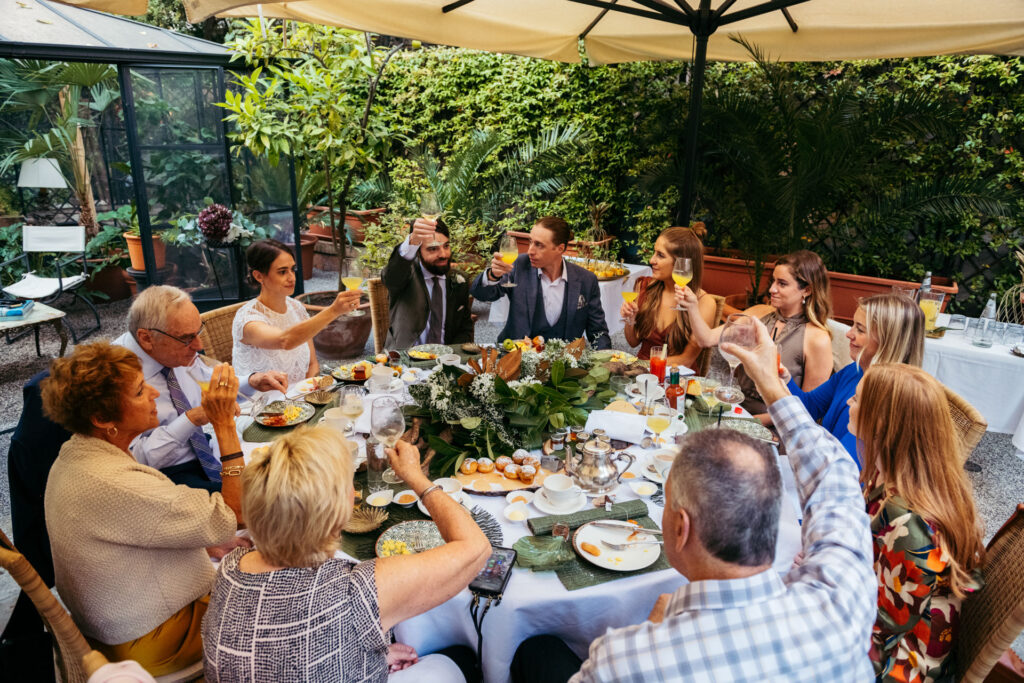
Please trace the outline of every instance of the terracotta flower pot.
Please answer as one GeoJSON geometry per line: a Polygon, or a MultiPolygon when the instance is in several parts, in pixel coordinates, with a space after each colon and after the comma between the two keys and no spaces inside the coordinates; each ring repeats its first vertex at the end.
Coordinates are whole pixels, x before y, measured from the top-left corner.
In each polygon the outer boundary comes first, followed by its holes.
{"type": "MultiPolygon", "coordinates": [[[[123,236],[126,241],[132,268],[143,272],[146,268],[141,237],[133,235],[125,232],[123,236]]],[[[154,267],[158,270],[163,269],[166,264],[166,244],[157,236],[151,236],[154,256],[154,267]]]]}
{"type": "MultiPolygon", "coordinates": [[[[332,360],[356,358],[363,355],[372,327],[371,317],[368,312],[366,315],[355,317],[344,315],[338,317],[312,339],[318,357],[332,360]]],[[[337,293],[332,291],[304,293],[295,298],[303,302],[311,315],[318,313],[333,301],[337,293]]]]}
{"type": "Polygon", "coordinates": [[[84,286],[87,290],[101,292],[107,296],[109,301],[117,301],[129,298],[133,294],[129,284],[134,284],[134,280],[128,276],[126,271],[119,266],[109,265],[101,269],[95,270],[90,269],[89,277],[84,286]]]}

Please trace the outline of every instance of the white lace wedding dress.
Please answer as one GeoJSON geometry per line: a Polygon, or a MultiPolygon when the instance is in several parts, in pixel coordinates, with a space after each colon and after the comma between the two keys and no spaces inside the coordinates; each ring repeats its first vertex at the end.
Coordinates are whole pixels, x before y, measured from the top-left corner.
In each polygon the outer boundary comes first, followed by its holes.
{"type": "Polygon", "coordinates": [[[287,373],[290,386],[306,378],[310,360],[309,345],[305,343],[292,350],[270,349],[258,348],[241,342],[245,325],[251,322],[262,322],[283,330],[291,327],[309,318],[309,314],[301,303],[290,297],[286,299],[287,309],[285,313],[275,312],[256,299],[248,302],[237,310],[232,326],[233,348],[232,363],[239,378],[247,378],[251,373],[278,370],[287,373]]]}

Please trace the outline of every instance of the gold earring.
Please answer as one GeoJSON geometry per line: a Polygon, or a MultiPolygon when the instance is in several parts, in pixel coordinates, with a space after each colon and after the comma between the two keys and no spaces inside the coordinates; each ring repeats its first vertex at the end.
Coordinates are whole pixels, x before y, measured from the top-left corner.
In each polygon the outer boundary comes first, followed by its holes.
{"type": "Polygon", "coordinates": [[[118,434],[118,429],[115,427],[111,427],[106,429],[106,432],[109,438],[116,438],[118,434]]]}

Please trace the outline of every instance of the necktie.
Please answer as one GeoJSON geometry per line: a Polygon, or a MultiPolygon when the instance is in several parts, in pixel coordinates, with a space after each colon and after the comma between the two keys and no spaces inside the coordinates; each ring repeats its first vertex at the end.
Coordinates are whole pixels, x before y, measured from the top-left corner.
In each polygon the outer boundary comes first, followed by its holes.
{"type": "MultiPolygon", "coordinates": [[[[219,458],[214,454],[204,433],[197,426],[189,436],[189,442],[208,478],[215,482],[221,482],[221,464],[219,458]]],[[[172,404],[179,415],[183,414],[191,407],[174,374],[172,368],[164,367],[161,372],[165,379],[172,404]]]]}
{"type": "Polygon", "coordinates": [[[438,276],[432,277],[433,283],[430,301],[430,312],[428,322],[428,326],[427,343],[441,343],[443,330],[443,304],[442,289],[443,283],[438,276]]]}

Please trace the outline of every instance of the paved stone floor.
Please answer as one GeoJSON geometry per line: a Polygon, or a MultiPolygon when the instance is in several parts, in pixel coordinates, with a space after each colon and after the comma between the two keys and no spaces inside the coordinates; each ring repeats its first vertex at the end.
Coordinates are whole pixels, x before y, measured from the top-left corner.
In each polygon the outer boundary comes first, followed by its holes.
{"type": "MultiPolygon", "coordinates": [[[[980,473],[970,473],[977,505],[986,525],[986,541],[1013,511],[1018,502],[1024,502],[1024,459],[1017,458],[1009,435],[985,434],[971,459],[983,468],[980,473]]],[[[16,424],[21,408],[21,386],[29,378],[43,369],[59,351],[59,341],[51,326],[41,331],[42,359],[36,356],[32,334],[5,346],[0,340],[0,430],[10,429],[16,424]]],[[[103,329],[89,338],[113,338],[125,331],[125,319],[129,301],[99,304],[103,329]]],[[[10,434],[5,434],[0,437],[0,526],[7,535],[11,533],[10,505],[6,465],[10,434]]],[[[5,573],[0,579],[0,629],[7,620],[17,594],[16,584],[5,573]]],[[[476,327],[477,341],[494,342],[500,327],[486,322],[488,305],[477,302],[474,310],[480,317],[476,327]]],[[[305,283],[306,292],[336,288],[336,275],[317,271],[316,276],[305,283]]],[[[69,309],[68,321],[78,330],[88,327],[88,311],[82,307],[69,309]]],[[[613,347],[628,348],[620,332],[613,336],[613,347]]],[[[1024,634],[1015,641],[1014,650],[1024,657],[1024,634]]],[[[368,341],[367,352],[372,352],[372,338],[368,341]]]]}

